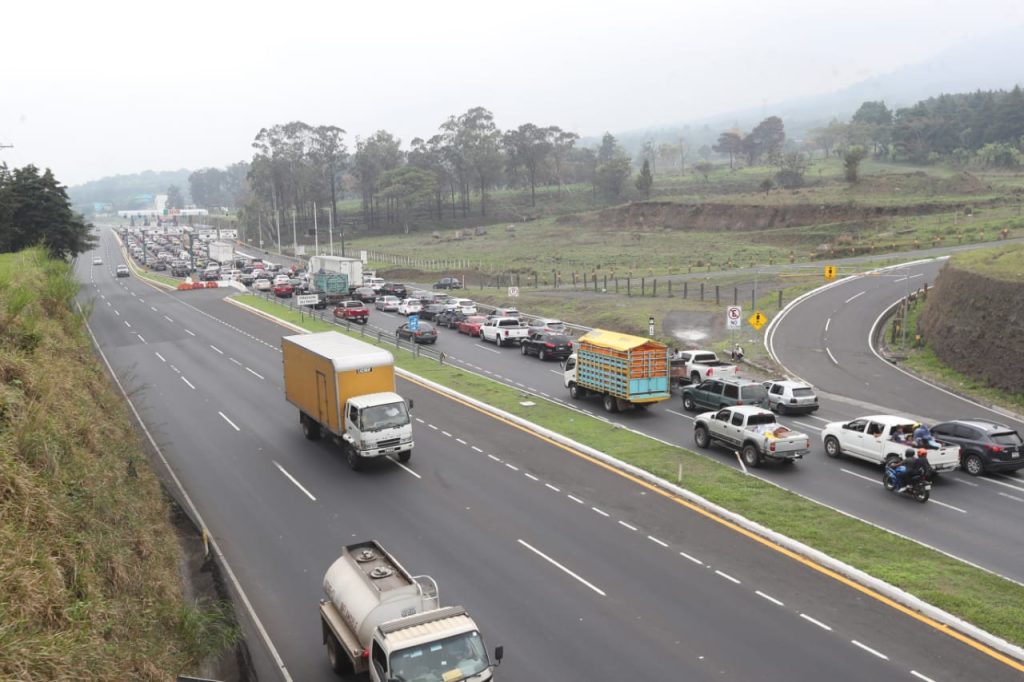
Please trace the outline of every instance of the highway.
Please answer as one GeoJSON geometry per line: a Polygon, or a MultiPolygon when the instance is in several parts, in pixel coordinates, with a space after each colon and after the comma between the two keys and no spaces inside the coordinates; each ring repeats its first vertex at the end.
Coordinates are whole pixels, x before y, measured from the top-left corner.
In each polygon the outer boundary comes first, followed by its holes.
{"type": "MultiPolygon", "coordinates": [[[[163,292],[132,277],[118,280],[111,273],[119,259],[112,234],[102,235],[102,267],[78,261],[84,299],[95,302],[89,326],[170,465],[202,515],[285,667],[282,679],[333,680],[321,644],[316,606],[323,572],[347,541],[376,538],[412,571],[436,577],[444,603],[463,603],[479,622],[489,647],[507,647],[497,679],[725,679],[793,680],[827,676],[838,679],[1018,680],[1020,671],[916,618],[642,484],[556,445],[409,381],[401,381],[399,391],[415,401],[417,447],[407,468],[388,461],[356,475],[327,441],[312,443],[302,438],[295,409],[284,402],[278,344],[283,328],[222,302],[223,291],[163,292]]],[[[261,679],[272,679],[273,658],[245,618],[261,679]]]]}

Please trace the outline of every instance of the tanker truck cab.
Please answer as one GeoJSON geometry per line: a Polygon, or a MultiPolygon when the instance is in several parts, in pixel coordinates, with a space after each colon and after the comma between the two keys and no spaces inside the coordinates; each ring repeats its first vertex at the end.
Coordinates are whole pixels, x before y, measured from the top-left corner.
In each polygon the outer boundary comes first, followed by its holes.
{"type": "Polygon", "coordinates": [[[440,607],[437,584],[428,576],[412,576],[375,541],[365,541],[344,547],[340,558],[331,565],[324,577],[323,586],[326,598],[320,601],[322,635],[332,669],[341,675],[367,673],[371,682],[488,682],[503,655],[502,647],[496,647],[493,664],[489,658],[477,625],[462,606],[440,607]]]}

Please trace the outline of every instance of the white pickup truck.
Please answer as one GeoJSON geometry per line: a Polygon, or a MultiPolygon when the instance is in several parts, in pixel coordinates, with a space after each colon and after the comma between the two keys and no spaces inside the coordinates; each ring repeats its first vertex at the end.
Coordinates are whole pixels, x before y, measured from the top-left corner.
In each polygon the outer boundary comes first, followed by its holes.
{"type": "Polygon", "coordinates": [[[523,324],[517,317],[493,317],[482,324],[480,328],[481,339],[486,342],[492,342],[499,346],[511,344],[520,344],[529,337],[529,328],[523,324]]]}
{"type": "Polygon", "coordinates": [[[773,460],[790,464],[810,452],[810,439],[807,435],[793,431],[777,423],[773,412],[756,406],[734,406],[699,415],[695,420],[694,437],[696,445],[701,448],[706,448],[716,441],[739,451],[744,463],[751,467],[757,467],[765,460],[773,460]]]}
{"type": "MultiPolygon", "coordinates": [[[[833,458],[845,454],[879,464],[885,464],[892,460],[904,458],[907,448],[914,448],[911,438],[915,423],[913,419],[891,415],[872,415],[845,422],[828,423],[821,432],[826,455],[833,458]],[[903,434],[896,432],[898,426],[903,434]]],[[[959,467],[959,446],[943,444],[937,448],[928,450],[928,460],[932,468],[938,472],[953,471],[959,467]]]]}
{"type": "Polygon", "coordinates": [[[671,376],[675,384],[691,383],[696,384],[707,379],[713,378],[718,379],[739,376],[739,367],[719,360],[713,351],[693,350],[679,352],[671,361],[671,376]]]}

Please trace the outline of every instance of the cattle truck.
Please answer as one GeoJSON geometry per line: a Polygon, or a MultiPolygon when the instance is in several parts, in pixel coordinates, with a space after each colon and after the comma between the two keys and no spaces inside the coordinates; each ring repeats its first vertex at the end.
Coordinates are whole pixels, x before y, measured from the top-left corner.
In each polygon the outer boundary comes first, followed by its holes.
{"type": "Polygon", "coordinates": [[[345,546],[340,557],[330,567],[324,576],[323,587],[326,597],[320,600],[322,635],[332,669],[339,674],[367,674],[372,682],[430,680],[487,682],[503,656],[503,647],[497,647],[491,664],[478,628],[466,610],[460,606],[441,607],[436,582],[428,576],[413,576],[375,541],[365,541],[345,546]]]}
{"type": "Polygon", "coordinates": [[[632,408],[641,408],[670,398],[670,364],[669,349],[665,344],[649,339],[616,332],[594,329],[579,338],[576,352],[569,356],[564,365],[563,382],[575,400],[594,395],[602,396],[604,409],[610,413],[632,408]]]}
{"type": "Polygon", "coordinates": [[[334,331],[282,337],[283,368],[286,400],[298,408],[300,425],[307,440],[319,440],[326,431],[345,452],[350,468],[358,471],[366,460],[392,456],[403,462],[409,461],[414,446],[410,413],[411,405],[395,392],[394,358],[389,351],[334,331]]]}

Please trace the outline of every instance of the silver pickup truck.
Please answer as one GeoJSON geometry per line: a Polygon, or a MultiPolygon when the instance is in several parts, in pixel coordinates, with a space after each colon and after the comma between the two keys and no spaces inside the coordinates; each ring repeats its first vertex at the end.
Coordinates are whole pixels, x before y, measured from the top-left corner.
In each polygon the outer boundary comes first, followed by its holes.
{"type": "Polygon", "coordinates": [[[522,343],[529,335],[529,328],[521,323],[520,319],[513,317],[492,317],[482,324],[480,328],[481,339],[486,342],[492,342],[499,346],[509,345],[522,343]]]}
{"type": "Polygon", "coordinates": [[[701,448],[706,448],[716,441],[734,450],[738,450],[746,466],[757,467],[765,460],[773,460],[790,464],[810,452],[810,439],[807,435],[792,431],[776,422],[775,415],[769,410],[754,406],[734,406],[699,415],[695,420],[694,437],[696,445],[701,448]]]}

